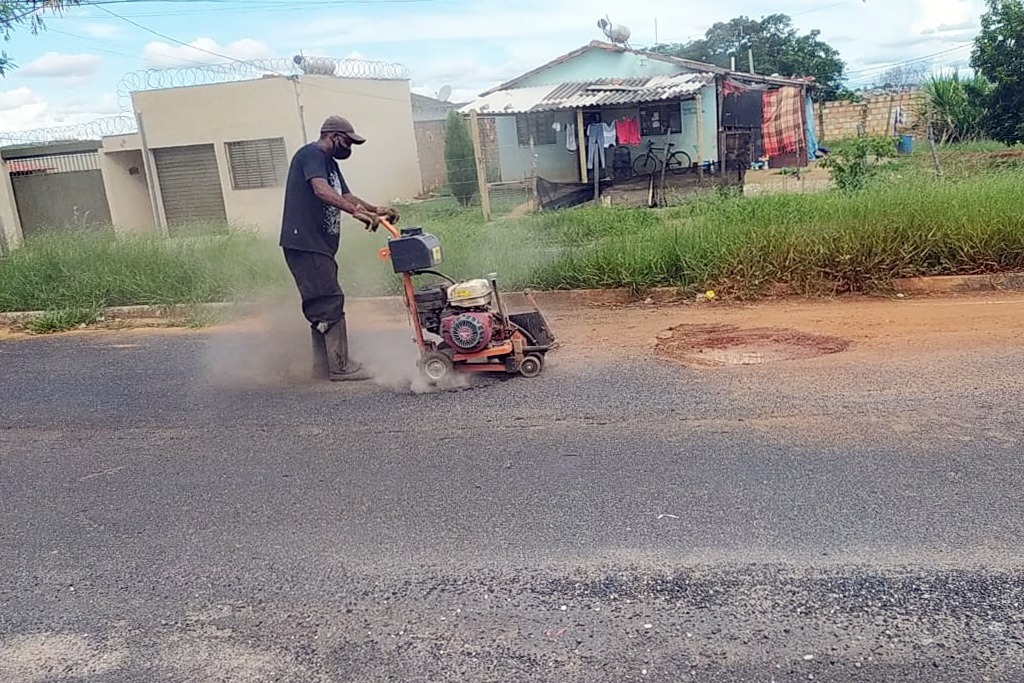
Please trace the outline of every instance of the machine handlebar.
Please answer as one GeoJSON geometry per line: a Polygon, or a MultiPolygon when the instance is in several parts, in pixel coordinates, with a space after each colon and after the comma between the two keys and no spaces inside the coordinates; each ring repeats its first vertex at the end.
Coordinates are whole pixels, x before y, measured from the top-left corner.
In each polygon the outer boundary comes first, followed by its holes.
{"type": "Polygon", "coordinates": [[[397,238],[400,236],[399,232],[395,227],[390,224],[388,220],[382,217],[378,217],[380,225],[384,227],[393,237],[397,238]]]}

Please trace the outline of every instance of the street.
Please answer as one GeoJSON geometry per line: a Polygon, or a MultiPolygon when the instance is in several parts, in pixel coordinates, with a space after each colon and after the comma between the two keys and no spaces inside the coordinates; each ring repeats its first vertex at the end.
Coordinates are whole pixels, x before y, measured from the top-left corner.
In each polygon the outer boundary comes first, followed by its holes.
{"type": "Polygon", "coordinates": [[[1024,680],[1024,408],[1024,295],[1003,293],[948,300],[875,300],[571,309],[551,313],[559,347],[541,377],[481,380],[447,392],[426,392],[412,377],[413,351],[401,312],[352,307],[357,349],[381,379],[363,384],[313,384],[300,379],[308,356],[308,332],[290,310],[245,323],[203,330],[108,330],[0,340],[0,681],[7,683],[185,681],[486,681],[943,682],[1024,680]],[[784,328],[844,341],[827,352],[774,361],[763,349],[752,364],[701,365],[678,355],[691,324],[784,328]]]}

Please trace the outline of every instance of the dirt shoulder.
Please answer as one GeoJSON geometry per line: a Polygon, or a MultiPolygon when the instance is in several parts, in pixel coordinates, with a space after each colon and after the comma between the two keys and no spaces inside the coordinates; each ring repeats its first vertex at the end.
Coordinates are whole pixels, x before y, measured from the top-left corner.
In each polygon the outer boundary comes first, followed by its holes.
{"type": "Polygon", "coordinates": [[[922,350],[955,350],[1024,344],[1024,293],[984,293],[925,298],[897,299],[850,297],[828,300],[785,299],[746,304],[715,302],[669,306],[591,307],[584,309],[550,311],[551,322],[570,354],[577,350],[649,354],[681,336],[695,337],[709,347],[728,345],[730,337],[742,342],[746,331],[761,331],[763,338],[780,337],[803,349],[802,342],[823,347],[821,352],[875,358],[918,353],[922,350]]]}
{"type": "MultiPolygon", "coordinates": [[[[773,360],[772,345],[788,345],[795,359],[816,352],[852,357],[892,357],[929,350],[965,350],[996,346],[1016,346],[1024,343],[1024,291],[913,297],[902,299],[847,297],[826,300],[776,299],[752,303],[712,302],[676,304],[585,305],[577,304],[544,310],[561,343],[560,355],[566,358],[608,356],[648,356],[655,353],[689,357],[703,349],[729,350],[773,360]]],[[[268,304],[266,311],[215,327],[198,329],[168,328],[166,321],[152,320],[118,323],[111,331],[126,335],[211,332],[290,327],[303,324],[290,301],[268,304]]],[[[390,329],[407,328],[407,318],[400,301],[392,300],[352,300],[348,306],[351,326],[390,329]]],[[[0,331],[0,339],[27,335],[0,331]]],[[[68,334],[87,334],[105,330],[101,327],[68,334]]]]}

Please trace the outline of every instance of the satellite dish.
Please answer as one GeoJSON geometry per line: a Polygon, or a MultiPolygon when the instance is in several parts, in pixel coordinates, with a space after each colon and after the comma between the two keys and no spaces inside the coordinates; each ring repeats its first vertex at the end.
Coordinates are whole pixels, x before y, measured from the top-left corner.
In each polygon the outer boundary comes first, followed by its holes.
{"type": "Polygon", "coordinates": [[[625,26],[618,24],[613,24],[608,18],[603,18],[598,21],[597,25],[604,33],[607,38],[613,43],[626,45],[630,36],[630,30],[625,26]]]}
{"type": "Polygon", "coordinates": [[[452,94],[452,90],[451,86],[446,84],[447,85],[443,85],[437,93],[437,99],[443,102],[448,102],[452,94]]]}

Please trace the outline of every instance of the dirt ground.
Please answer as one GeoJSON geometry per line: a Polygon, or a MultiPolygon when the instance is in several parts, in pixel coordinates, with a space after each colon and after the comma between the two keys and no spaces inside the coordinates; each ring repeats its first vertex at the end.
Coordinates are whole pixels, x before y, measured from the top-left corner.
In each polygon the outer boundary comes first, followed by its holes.
{"type": "MultiPolygon", "coordinates": [[[[994,292],[905,298],[846,297],[824,300],[780,299],[751,303],[716,301],[683,304],[575,305],[544,310],[559,340],[558,355],[568,361],[617,357],[655,356],[693,367],[757,364],[813,357],[849,361],[919,355],[924,351],[956,350],[1024,344],[1024,292],[994,292]]],[[[405,311],[397,300],[353,300],[348,304],[351,328],[408,329],[405,311]]],[[[268,313],[225,323],[214,330],[263,329],[280,326],[290,301],[268,305],[268,313]]],[[[165,320],[120,321],[104,329],[123,327],[124,334],[197,334],[211,329],[168,328],[165,320]]],[[[0,330],[0,339],[27,335],[0,330]]],[[[90,334],[92,330],[78,330],[72,334],[90,334]]]]}
{"type": "MultiPolygon", "coordinates": [[[[657,351],[693,365],[708,365],[692,358],[702,350],[765,346],[814,347],[818,354],[855,359],[890,357],[943,349],[958,350],[1024,343],[1024,293],[1006,292],[902,299],[851,297],[828,300],[785,299],[749,304],[714,302],[672,306],[636,306],[625,308],[590,308],[582,315],[573,311],[553,311],[551,316],[556,332],[566,343],[566,352],[602,350],[649,354],[657,351]]],[[[808,354],[797,351],[788,357],[804,357],[808,354]]]]}

